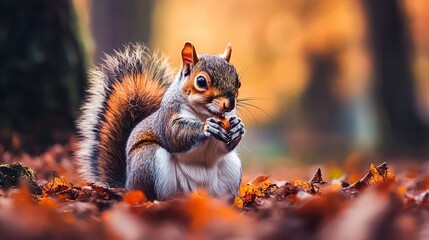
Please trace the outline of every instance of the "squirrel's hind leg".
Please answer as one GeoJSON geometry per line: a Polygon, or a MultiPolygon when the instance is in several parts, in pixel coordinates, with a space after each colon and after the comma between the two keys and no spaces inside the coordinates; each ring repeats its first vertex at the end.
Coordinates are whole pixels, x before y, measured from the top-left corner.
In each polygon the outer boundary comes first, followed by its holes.
{"type": "Polygon", "coordinates": [[[150,200],[163,200],[168,198],[177,193],[177,184],[175,175],[176,173],[175,167],[171,160],[171,155],[163,148],[156,144],[147,144],[149,145],[142,146],[130,153],[127,157],[127,174],[126,189],[132,189],[143,190],[146,196],[150,200]]]}

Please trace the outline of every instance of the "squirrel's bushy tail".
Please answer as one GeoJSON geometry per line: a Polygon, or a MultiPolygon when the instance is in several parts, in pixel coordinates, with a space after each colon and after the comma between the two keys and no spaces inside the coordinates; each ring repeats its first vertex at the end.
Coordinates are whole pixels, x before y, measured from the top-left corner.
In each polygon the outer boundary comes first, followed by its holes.
{"type": "Polygon", "coordinates": [[[159,108],[159,106],[166,89],[173,79],[172,72],[165,57],[159,57],[151,52],[142,44],[128,44],[123,51],[118,51],[111,55],[106,55],[103,65],[91,69],[89,87],[86,99],[82,107],[82,116],[77,120],[78,136],[78,150],[76,155],[82,176],[87,180],[112,187],[124,187],[126,176],[126,144],[129,135],[136,124],[159,108]]]}

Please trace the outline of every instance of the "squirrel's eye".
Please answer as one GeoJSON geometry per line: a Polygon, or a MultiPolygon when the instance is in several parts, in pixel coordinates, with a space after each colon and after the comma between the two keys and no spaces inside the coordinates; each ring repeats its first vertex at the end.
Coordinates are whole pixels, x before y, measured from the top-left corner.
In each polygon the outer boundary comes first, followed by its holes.
{"type": "Polygon", "coordinates": [[[211,84],[211,79],[209,75],[206,72],[202,71],[194,78],[194,88],[199,92],[204,92],[208,90],[210,88],[211,84]]]}
{"type": "Polygon", "coordinates": [[[203,76],[198,76],[196,80],[196,85],[198,88],[207,90],[208,88],[206,78],[203,76]]]}

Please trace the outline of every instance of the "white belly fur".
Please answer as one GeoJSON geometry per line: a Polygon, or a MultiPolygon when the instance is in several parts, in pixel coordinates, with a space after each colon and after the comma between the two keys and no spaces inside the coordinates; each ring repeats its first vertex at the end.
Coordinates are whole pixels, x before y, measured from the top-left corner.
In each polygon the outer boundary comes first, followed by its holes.
{"type": "Polygon", "coordinates": [[[208,139],[207,141],[187,152],[171,154],[161,147],[156,152],[156,158],[159,163],[157,166],[157,174],[156,191],[161,199],[167,198],[179,192],[187,193],[201,189],[207,189],[211,195],[218,196],[228,194],[235,194],[239,185],[241,176],[241,164],[237,154],[233,151],[226,154],[225,144],[215,139],[208,139]]]}

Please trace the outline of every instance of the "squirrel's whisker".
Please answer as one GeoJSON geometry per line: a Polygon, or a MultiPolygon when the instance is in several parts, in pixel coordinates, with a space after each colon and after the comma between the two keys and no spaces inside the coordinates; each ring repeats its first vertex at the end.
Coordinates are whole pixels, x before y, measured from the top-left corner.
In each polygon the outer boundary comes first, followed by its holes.
{"type": "Polygon", "coordinates": [[[237,105],[237,111],[241,113],[240,114],[246,115],[244,116],[247,118],[249,118],[249,113],[243,110],[245,109],[241,108],[240,109],[237,105]]]}
{"type": "Polygon", "coordinates": [[[268,98],[258,97],[248,97],[246,98],[241,98],[236,101],[241,102],[252,101],[259,100],[272,100],[268,98]]]}
{"type": "Polygon", "coordinates": [[[258,125],[258,123],[256,118],[250,109],[249,110],[247,106],[243,106],[241,105],[239,106],[237,105],[238,110],[240,107],[242,110],[246,110],[248,114],[249,113],[250,114],[254,121],[256,125],[257,127],[258,125]]]}
{"type": "Polygon", "coordinates": [[[242,101],[238,101],[238,106],[244,106],[257,109],[258,110],[262,112],[268,116],[272,121],[274,121],[273,117],[264,110],[261,108],[253,104],[251,104],[247,102],[242,101]]]}

